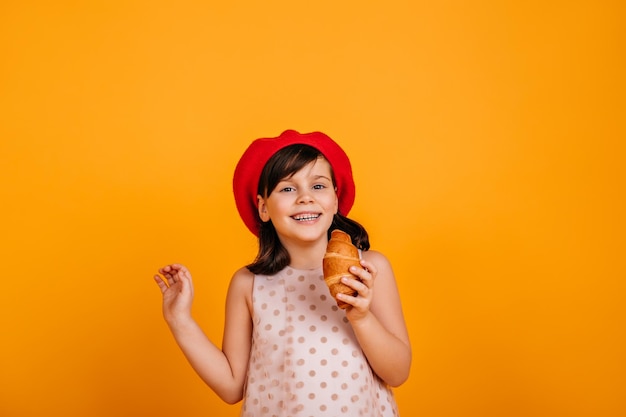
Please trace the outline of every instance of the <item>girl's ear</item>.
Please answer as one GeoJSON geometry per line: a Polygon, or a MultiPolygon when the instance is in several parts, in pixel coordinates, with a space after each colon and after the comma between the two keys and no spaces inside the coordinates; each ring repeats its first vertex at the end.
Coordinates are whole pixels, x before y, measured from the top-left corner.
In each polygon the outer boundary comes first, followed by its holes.
{"type": "Polygon", "coordinates": [[[264,200],[261,195],[257,195],[257,203],[259,216],[263,222],[266,222],[270,220],[269,215],[267,211],[267,207],[264,200]]]}

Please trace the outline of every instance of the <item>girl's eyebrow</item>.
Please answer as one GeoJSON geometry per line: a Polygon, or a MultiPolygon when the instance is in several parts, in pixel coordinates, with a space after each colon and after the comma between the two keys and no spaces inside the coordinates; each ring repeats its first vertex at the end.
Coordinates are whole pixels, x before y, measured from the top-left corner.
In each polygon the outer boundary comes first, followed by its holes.
{"type": "Polygon", "coordinates": [[[322,178],[330,181],[330,178],[324,175],[317,175],[313,176],[314,179],[318,179],[322,178]]]}
{"type": "MultiPolygon", "coordinates": [[[[331,181],[331,180],[328,176],[322,175],[313,175],[312,177],[314,180],[325,179],[329,181],[331,181]]],[[[290,183],[294,182],[292,175],[279,181],[279,183],[281,183],[285,182],[290,183]]]]}

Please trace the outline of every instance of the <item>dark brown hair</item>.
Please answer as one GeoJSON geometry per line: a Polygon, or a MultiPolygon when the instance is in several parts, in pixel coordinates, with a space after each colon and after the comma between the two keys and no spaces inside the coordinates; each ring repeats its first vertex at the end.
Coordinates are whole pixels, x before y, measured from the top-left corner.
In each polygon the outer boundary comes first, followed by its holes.
{"type": "MultiPolygon", "coordinates": [[[[302,144],[294,144],[280,150],[270,158],[264,167],[259,180],[258,189],[258,194],[266,198],[272,192],[279,182],[291,176],[310,163],[320,158],[324,158],[323,154],[313,146],[302,144]]],[[[246,267],[254,274],[273,275],[289,265],[290,261],[289,254],[280,241],[271,220],[263,223],[259,220],[260,224],[259,231],[259,250],[255,261],[246,267]]],[[[328,239],[333,229],[340,229],[349,234],[355,246],[362,250],[368,250],[370,246],[367,232],[364,227],[357,222],[337,212],[333,217],[333,221],[328,231],[328,239]]],[[[331,177],[334,187],[335,183],[334,174],[331,166],[331,177]]]]}

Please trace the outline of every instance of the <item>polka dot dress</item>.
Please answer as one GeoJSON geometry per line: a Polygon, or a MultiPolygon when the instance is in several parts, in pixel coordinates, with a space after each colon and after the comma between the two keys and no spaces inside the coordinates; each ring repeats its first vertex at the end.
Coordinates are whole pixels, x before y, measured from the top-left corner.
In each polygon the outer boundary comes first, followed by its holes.
{"type": "Polygon", "coordinates": [[[323,279],[322,269],[310,270],[298,270],[288,267],[273,276],[256,275],[254,279],[253,298],[253,339],[241,417],[330,416],[360,416],[377,417],[398,416],[397,408],[391,391],[372,371],[359,345],[343,310],[339,309],[331,296],[323,279]]]}

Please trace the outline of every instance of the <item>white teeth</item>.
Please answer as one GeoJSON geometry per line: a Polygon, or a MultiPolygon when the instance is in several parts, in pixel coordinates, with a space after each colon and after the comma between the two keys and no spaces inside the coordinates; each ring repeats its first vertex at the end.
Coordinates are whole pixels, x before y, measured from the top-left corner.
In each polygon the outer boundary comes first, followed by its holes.
{"type": "Polygon", "coordinates": [[[316,214],[306,214],[304,215],[299,215],[292,217],[296,220],[301,221],[309,221],[317,219],[319,216],[319,214],[315,215],[316,214]]]}

